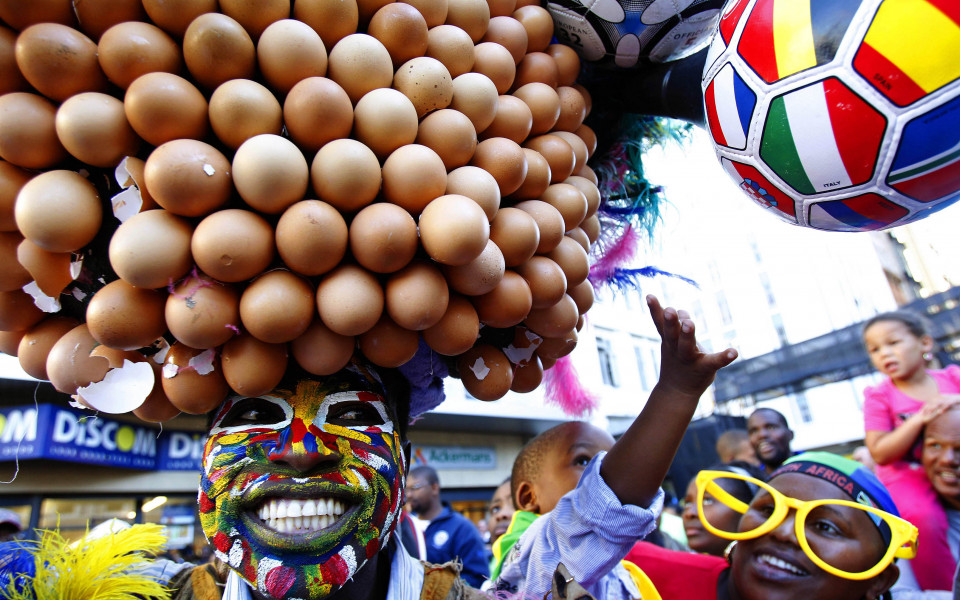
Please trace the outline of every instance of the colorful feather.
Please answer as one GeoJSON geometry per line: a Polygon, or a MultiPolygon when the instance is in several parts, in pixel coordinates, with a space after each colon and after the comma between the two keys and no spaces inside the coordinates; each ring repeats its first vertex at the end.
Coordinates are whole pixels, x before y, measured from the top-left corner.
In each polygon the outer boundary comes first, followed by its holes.
{"type": "Polygon", "coordinates": [[[583,387],[580,381],[575,368],[568,355],[561,358],[549,369],[544,372],[545,390],[545,397],[549,403],[559,406],[565,414],[575,417],[582,417],[596,408],[598,401],[596,396],[583,387]]]}

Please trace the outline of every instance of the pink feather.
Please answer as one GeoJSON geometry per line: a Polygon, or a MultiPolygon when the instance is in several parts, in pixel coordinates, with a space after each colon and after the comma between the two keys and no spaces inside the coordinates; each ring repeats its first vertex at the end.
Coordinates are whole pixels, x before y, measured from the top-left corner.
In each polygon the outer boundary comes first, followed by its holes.
{"type": "Polygon", "coordinates": [[[564,413],[570,416],[581,417],[595,409],[598,403],[598,398],[584,387],[580,381],[575,368],[568,355],[559,359],[553,367],[544,372],[546,402],[559,406],[564,413]]]}
{"type": "Polygon", "coordinates": [[[621,236],[608,246],[602,249],[602,256],[590,267],[589,279],[595,290],[599,290],[602,286],[608,282],[617,269],[623,267],[631,262],[636,255],[639,244],[639,236],[631,225],[627,225],[623,230],[621,236]]]}

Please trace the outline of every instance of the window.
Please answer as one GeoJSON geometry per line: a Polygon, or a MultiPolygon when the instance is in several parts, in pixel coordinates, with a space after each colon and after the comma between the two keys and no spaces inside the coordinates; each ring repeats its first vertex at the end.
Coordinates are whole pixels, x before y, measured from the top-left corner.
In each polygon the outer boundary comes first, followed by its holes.
{"type": "Polygon", "coordinates": [[[602,379],[604,384],[613,387],[619,387],[619,379],[614,358],[609,340],[597,337],[597,347],[602,379]]]}

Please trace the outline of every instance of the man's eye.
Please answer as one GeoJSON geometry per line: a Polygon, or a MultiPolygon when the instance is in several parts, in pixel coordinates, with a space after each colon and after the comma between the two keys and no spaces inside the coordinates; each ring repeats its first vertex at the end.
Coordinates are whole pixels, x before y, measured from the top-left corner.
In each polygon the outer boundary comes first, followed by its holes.
{"type": "Polygon", "coordinates": [[[247,398],[237,402],[220,423],[221,427],[260,425],[265,425],[279,423],[286,419],[284,412],[277,404],[258,398],[247,398]]]}
{"type": "Polygon", "coordinates": [[[339,404],[331,408],[326,421],[331,424],[349,427],[383,425],[384,421],[377,409],[369,403],[365,402],[352,402],[339,404]]]}

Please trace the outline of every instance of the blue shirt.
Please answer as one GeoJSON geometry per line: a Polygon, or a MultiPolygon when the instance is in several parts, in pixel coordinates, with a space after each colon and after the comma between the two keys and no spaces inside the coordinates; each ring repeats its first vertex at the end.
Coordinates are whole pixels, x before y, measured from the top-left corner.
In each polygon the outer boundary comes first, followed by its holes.
{"type": "Polygon", "coordinates": [[[441,513],[428,524],[424,533],[427,550],[427,562],[442,564],[456,559],[462,563],[461,577],[473,587],[479,589],[484,580],[490,577],[485,546],[475,525],[470,520],[451,509],[448,505],[444,504],[441,513]]]}

